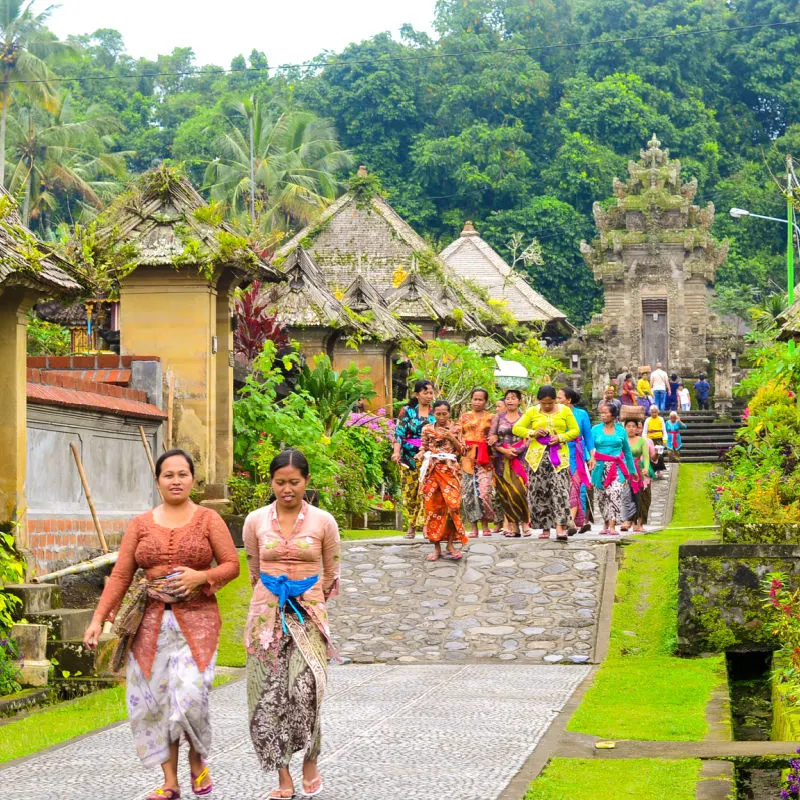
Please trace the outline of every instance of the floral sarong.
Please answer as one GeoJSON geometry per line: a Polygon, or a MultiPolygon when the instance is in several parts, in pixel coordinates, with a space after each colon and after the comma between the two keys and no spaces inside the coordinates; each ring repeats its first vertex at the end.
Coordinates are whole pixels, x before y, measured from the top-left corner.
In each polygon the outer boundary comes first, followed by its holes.
{"type": "Polygon", "coordinates": [[[493,480],[493,469],[490,463],[486,465],[475,463],[473,475],[463,471],[461,483],[463,518],[472,523],[482,520],[494,521],[495,513],[492,502],[493,480]]]}
{"type": "Polygon", "coordinates": [[[461,541],[464,545],[468,540],[464,533],[460,512],[461,499],[459,475],[460,471],[457,462],[445,459],[432,458],[424,475],[422,490],[425,506],[425,523],[424,534],[430,542],[440,542],[444,540],[461,541]]]}
{"type": "Polygon", "coordinates": [[[424,506],[422,496],[418,471],[405,468],[401,468],[400,471],[403,507],[404,506],[408,515],[408,526],[418,529],[423,527],[425,518],[424,513],[424,506]]]}
{"type": "MultiPolygon", "coordinates": [[[[316,760],[321,750],[321,707],[327,683],[327,657],[325,640],[313,621],[305,617],[305,624],[301,623],[295,613],[287,610],[285,620],[288,633],[280,638],[276,658],[265,658],[251,653],[247,659],[247,697],[251,738],[256,754],[263,769],[269,773],[281,768],[288,768],[293,754],[304,750],[306,759],[316,760]]],[[[282,624],[276,619],[276,626],[282,624]]]]}
{"type": "Polygon", "coordinates": [[[195,750],[204,757],[208,755],[211,743],[211,729],[209,715],[209,696],[215,673],[216,653],[203,673],[198,668],[172,611],[164,611],[150,678],[145,676],[132,652],[128,657],[126,699],[129,717],[137,753],[143,764],[148,767],[160,765],[169,759],[169,745],[185,736],[195,750]]]}

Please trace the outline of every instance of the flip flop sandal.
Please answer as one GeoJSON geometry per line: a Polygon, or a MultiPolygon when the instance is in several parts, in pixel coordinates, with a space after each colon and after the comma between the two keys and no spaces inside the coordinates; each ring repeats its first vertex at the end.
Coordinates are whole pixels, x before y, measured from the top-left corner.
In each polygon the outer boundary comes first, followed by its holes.
{"type": "Polygon", "coordinates": [[[181,796],[181,793],[179,789],[163,788],[156,788],[147,798],[147,800],[180,800],[181,796]]]}
{"type": "Polygon", "coordinates": [[[468,539],[469,538],[477,538],[479,537],[479,533],[475,532],[471,532],[467,534],[468,539]]]}
{"type": "Polygon", "coordinates": [[[569,536],[565,534],[566,535],[556,535],[556,541],[566,543],[570,542],[569,541],[569,536]]]}
{"type": "Polygon", "coordinates": [[[323,788],[323,781],[322,776],[318,776],[317,778],[310,782],[312,785],[319,781],[319,785],[315,790],[311,791],[306,790],[305,785],[305,781],[303,781],[303,796],[307,798],[314,797],[320,794],[323,788]]]}
{"type": "Polygon", "coordinates": [[[549,540],[550,538],[550,534],[549,532],[545,533],[544,532],[540,534],[539,534],[538,538],[541,540],[549,540]]]}
{"type": "Polygon", "coordinates": [[[211,780],[209,770],[204,760],[202,770],[196,777],[190,768],[190,770],[192,793],[196,796],[202,796],[209,795],[213,791],[214,785],[213,780],[211,780]],[[207,786],[200,786],[207,778],[209,782],[207,786]]]}
{"type": "Polygon", "coordinates": [[[506,530],[505,529],[502,533],[503,536],[507,538],[517,538],[523,535],[519,533],[519,531],[514,532],[506,530]]]}
{"type": "Polygon", "coordinates": [[[406,532],[403,538],[412,540],[416,538],[416,532],[412,533],[410,532],[406,532]]]}
{"type": "Polygon", "coordinates": [[[437,561],[443,556],[440,556],[434,552],[430,554],[426,557],[426,561],[433,562],[437,561]]]}
{"type": "Polygon", "coordinates": [[[486,537],[492,535],[492,531],[488,529],[484,529],[482,533],[482,535],[486,537]]]}
{"type": "Polygon", "coordinates": [[[268,800],[293,800],[296,795],[294,790],[288,790],[274,789],[268,796],[268,800]]]}
{"type": "Polygon", "coordinates": [[[605,529],[600,531],[600,535],[613,536],[618,536],[619,532],[615,530],[614,530],[605,529]]]}
{"type": "Polygon", "coordinates": [[[443,558],[450,560],[456,561],[461,560],[463,556],[460,551],[456,551],[452,552],[443,554],[443,558]]]}

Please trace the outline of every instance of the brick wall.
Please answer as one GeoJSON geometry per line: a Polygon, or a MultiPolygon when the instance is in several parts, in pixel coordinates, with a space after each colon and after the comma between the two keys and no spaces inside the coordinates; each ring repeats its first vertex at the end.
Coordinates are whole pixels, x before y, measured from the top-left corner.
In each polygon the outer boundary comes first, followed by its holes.
{"type": "MultiPolygon", "coordinates": [[[[95,556],[102,553],[92,518],[51,518],[28,518],[29,550],[34,561],[31,565],[37,574],[44,574],[95,556]]],[[[130,519],[101,519],[100,521],[107,544],[111,550],[117,549],[130,519]]]]}

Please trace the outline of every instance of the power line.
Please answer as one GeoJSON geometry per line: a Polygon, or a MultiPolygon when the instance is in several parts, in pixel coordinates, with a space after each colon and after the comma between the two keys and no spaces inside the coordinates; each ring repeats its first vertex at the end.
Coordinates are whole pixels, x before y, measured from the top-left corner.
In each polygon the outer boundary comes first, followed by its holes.
{"type": "Polygon", "coordinates": [[[72,81],[102,81],[131,80],[171,77],[192,77],[215,76],[227,74],[259,74],[291,69],[310,68],[345,67],[362,64],[381,64],[401,62],[419,62],[441,59],[471,57],[500,54],[544,52],[562,49],[577,49],[599,45],[624,44],[682,38],[690,36],[703,36],[800,25],[800,19],[786,21],[731,27],[675,31],[649,35],[608,38],[525,47],[496,48],[487,50],[434,53],[412,56],[381,57],[377,59],[346,59],[339,57],[326,61],[315,61],[264,67],[218,68],[211,70],[185,70],[122,75],[83,76],[79,75],[61,77],[57,76],[49,79],[11,80],[10,83],[19,85],[53,83],[72,81]]]}

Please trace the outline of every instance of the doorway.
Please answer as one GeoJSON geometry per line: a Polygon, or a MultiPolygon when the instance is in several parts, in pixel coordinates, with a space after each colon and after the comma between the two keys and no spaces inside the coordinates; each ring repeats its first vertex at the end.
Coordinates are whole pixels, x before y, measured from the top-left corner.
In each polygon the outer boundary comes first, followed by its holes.
{"type": "Polygon", "coordinates": [[[657,362],[667,363],[668,338],[667,317],[667,306],[668,302],[666,297],[650,297],[642,299],[642,350],[643,364],[649,365],[654,368],[657,362]]]}

